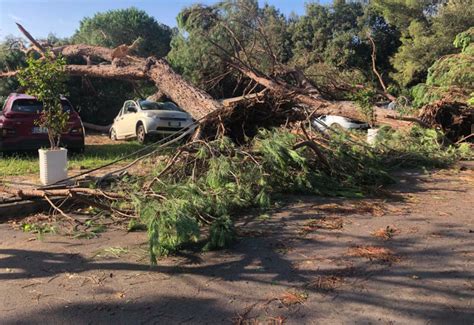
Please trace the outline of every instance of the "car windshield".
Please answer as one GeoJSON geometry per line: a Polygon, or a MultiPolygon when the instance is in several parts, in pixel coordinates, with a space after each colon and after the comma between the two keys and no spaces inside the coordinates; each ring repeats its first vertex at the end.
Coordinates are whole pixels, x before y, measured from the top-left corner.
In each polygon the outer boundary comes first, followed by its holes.
{"type": "Polygon", "coordinates": [[[171,102],[155,102],[149,101],[143,100],[145,101],[140,101],[140,105],[143,111],[144,110],[158,110],[177,111],[183,111],[178,106],[171,102]]]}
{"type": "MultiPolygon", "coordinates": [[[[14,103],[12,107],[12,111],[14,112],[29,113],[40,113],[43,109],[43,105],[42,103],[35,99],[19,99],[14,101],[14,103]]],[[[64,112],[70,112],[72,109],[70,103],[65,100],[61,100],[62,107],[64,112]]]]}

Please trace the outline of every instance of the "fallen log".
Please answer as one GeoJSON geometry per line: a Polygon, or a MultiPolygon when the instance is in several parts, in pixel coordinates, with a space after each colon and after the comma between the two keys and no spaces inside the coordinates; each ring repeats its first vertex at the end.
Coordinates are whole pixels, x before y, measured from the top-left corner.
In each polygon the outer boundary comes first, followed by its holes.
{"type": "Polygon", "coordinates": [[[33,199],[43,199],[56,211],[60,213],[63,217],[70,221],[77,223],[82,223],[81,221],[69,215],[53,202],[52,197],[54,200],[63,199],[72,199],[103,210],[112,212],[127,218],[135,217],[128,212],[113,207],[109,202],[121,199],[125,199],[125,196],[114,192],[104,191],[99,189],[83,188],[76,188],[54,189],[45,190],[35,189],[17,189],[4,186],[0,186],[0,192],[12,194],[24,200],[33,199]],[[98,199],[103,199],[105,203],[101,203],[98,199]]]}
{"type": "Polygon", "coordinates": [[[66,197],[70,196],[74,194],[86,194],[90,196],[103,197],[110,199],[122,199],[125,197],[120,194],[112,192],[106,192],[101,190],[88,188],[78,188],[56,189],[47,190],[31,189],[18,189],[5,186],[0,186],[0,192],[8,193],[16,196],[22,198],[44,198],[48,196],[61,197],[66,197]]]}

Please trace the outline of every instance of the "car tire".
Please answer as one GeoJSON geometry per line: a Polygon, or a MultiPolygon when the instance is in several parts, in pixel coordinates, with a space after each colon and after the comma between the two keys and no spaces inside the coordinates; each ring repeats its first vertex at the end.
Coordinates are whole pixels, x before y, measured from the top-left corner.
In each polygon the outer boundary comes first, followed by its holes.
{"type": "Polygon", "coordinates": [[[140,144],[144,144],[147,143],[149,137],[148,136],[146,133],[145,129],[143,124],[139,123],[136,129],[136,135],[137,139],[140,144]]]}
{"type": "Polygon", "coordinates": [[[109,136],[111,140],[115,141],[117,140],[116,131],[112,128],[110,131],[110,132],[109,136]]]}

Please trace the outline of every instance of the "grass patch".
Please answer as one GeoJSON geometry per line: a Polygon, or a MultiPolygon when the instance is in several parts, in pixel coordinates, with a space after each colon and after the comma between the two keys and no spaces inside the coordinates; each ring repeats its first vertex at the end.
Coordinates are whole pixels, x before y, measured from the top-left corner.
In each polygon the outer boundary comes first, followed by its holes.
{"type": "MultiPolygon", "coordinates": [[[[112,162],[117,159],[143,148],[139,143],[134,141],[135,142],[125,142],[113,144],[100,144],[86,145],[85,153],[79,154],[74,154],[69,157],[68,169],[88,169],[112,162]]],[[[0,177],[21,175],[39,173],[38,154],[37,152],[25,152],[23,153],[12,153],[4,154],[0,160],[0,177]]],[[[123,160],[126,162],[131,161],[134,157],[123,160]]]]}
{"type": "Polygon", "coordinates": [[[129,249],[127,248],[116,246],[118,247],[109,247],[102,249],[98,251],[94,254],[93,258],[104,259],[110,259],[117,258],[121,257],[121,256],[129,253],[129,249]]]}

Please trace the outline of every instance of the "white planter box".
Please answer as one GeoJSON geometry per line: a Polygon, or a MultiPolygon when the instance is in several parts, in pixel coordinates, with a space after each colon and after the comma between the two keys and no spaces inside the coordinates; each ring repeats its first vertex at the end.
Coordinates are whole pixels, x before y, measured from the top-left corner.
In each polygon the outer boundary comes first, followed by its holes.
{"type": "Polygon", "coordinates": [[[379,130],[378,128],[369,128],[367,131],[367,143],[371,145],[374,145],[376,140],[377,135],[379,130]]]}
{"type": "Polygon", "coordinates": [[[66,178],[67,178],[67,149],[61,148],[56,150],[42,149],[38,149],[39,155],[40,180],[43,185],[49,185],[57,182],[66,178]]]}

